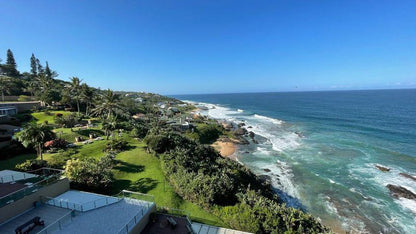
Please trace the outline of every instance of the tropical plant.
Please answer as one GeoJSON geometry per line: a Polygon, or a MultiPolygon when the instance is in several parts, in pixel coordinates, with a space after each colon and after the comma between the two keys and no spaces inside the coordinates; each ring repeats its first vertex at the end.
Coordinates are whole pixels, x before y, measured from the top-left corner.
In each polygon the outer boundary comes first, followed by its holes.
{"type": "Polygon", "coordinates": [[[3,103],[4,102],[4,98],[5,94],[10,94],[12,86],[12,83],[11,78],[6,76],[0,75],[0,88],[2,99],[3,103]]]}
{"type": "Polygon", "coordinates": [[[33,147],[37,151],[37,155],[43,160],[42,150],[43,150],[44,143],[49,140],[54,139],[55,135],[50,126],[42,124],[37,124],[34,122],[32,122],[24,126],[23,130],[15,134],[16,138],[26,147],[33,147]]]}
{"type": "Polygon", "coordinates": [[[69,88],[72,99],[74,99],[77,105],[77,111],[79,114],[80,110],[80,101],[82,92],[81,85],[82,80],[81,80],[77,77],[72,77],[71,80],[71,84],[70,82],[69,88]]]}
{"type": "Polygon", "coordinates": [[[102,94],[101,94],[96,106],[92,111],[93,115],[100,116],[106,116],[107,119],[109,119],[113,116],[124,116],[126,115],[125,111],[123,107],[120,103],[119,100],[119,96],[115,94],[112,90],[109,89],[102,94]]]}
{"type": "Polygon", "coordinates": [[[106,137],[107,141],[111,133],[117,129],[117,125],[118,125],[116,117],[111,117],[108,119],[103,119],[102,124],[102,129],[104,130],[106,137]]]}

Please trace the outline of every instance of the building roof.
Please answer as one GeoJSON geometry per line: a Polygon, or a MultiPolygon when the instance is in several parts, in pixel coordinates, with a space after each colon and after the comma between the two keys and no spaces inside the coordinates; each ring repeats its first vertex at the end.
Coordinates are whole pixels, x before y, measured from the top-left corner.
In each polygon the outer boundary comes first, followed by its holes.
{"type": "Polygon", "coordinates": [[[22,172],[10,170],[3,170],[1,171],[0,172],[0,183],[6,183],[23,180],[35,177],[39,176],[38,175],[25,172],[22,172]]]}

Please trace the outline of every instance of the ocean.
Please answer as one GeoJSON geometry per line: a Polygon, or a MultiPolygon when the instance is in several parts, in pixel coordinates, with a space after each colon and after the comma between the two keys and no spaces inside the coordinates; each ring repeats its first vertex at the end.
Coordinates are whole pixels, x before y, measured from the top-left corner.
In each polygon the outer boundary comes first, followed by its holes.
{"type": "Polygon", "coordinates": [[[321,219],[323,223],[333,227],[335,231],[347,230],[352,232],[387,233],[416,233],[416,200],[392,198],[386,184],[400,185],[416,194],[416,181],[399,174],[403,173],[416,176],[416,90],[403,90],[339,91],[305,92],[265,93],[214,94],[210,95],[178,95],[173,97],[205,106],[209,110],[200,110],[202,114],[218,119],[224,119],[238,123],[244,123],[247,130],[255,133],[256,142],[252,142],[248,145],[241,145],[236,153],[238,160],[256,173],[269,176],[276,191],[289,206],[301,208],[321,219]],[[391,168],[388,172],[381,171],[376,165],[391,168]]]}

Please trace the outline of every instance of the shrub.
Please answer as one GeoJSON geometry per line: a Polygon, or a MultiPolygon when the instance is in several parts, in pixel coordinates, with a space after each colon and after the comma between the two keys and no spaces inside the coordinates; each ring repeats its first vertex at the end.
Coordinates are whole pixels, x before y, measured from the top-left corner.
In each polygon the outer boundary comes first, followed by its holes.
{"type": "Polygon", "coordinates": [[[56,115],[54,119],[56,124],[61,125],[67,128],[71,128],[79,122],[79,118],[77,118],[75,114],[69,114],[71,115],[64,116],[60,116],[56,115]]]}
{"type": "Polygon", "coordinates": [[[58,138],[60,139],[56,139],[48,141],[44,143],[44,147],[48,149],[63,149],[67,148],[68,142],[66,140],[62,139],[58,138]]]}
{"type": "Polygon", "coordinates": [[[99,160],[92,158],[76,159],[68,160],[65,167],[65,171],[66,175],[71,181],[72,186],[77,189],[95,192],[108,192],[112,185],[114,179],[113,178],[112,168],[114,163],[114,154],[109,154],[103,157],[99,160]]]}
{"type": "Polygon", "coordinates": [[[63,117],[63,114],[61,113],[56,113],[56,117],[63,117]]]}
{"type": "Polygon", "coordinates": [[[109,151],[120,152],[125,150],[128,149],[129,145],[128,142],[122,139],[114,139],[112,140],[106,144],[105,151],[109,151]]]}
{"type": "Polygon", "coordinates": [[[18,99],[18,101],[24,102],[25,101],[30,101],[31,99],[29,96],[25,95],[20,95],[18,99]]]}
{"type": "Polygon", "coordinates": [[[48,164],[53,168],[59,168],[63,169],[67,161],[71,159],[71,156],[75,154],[76,152],[75,150],[71,149],[67,150],[59,150],[57,154],[53,155],[48,161],[48,164]]]}
{"type": "Polygon", "coordinates": [[[35,159],[31,160],[27,160],[24,162],[15,166],[15,169],[19,171],[30,171],[38,169],[45,167],[48,167],[48,165],[47,161],[43,160],[40,160],[35,159]]]}

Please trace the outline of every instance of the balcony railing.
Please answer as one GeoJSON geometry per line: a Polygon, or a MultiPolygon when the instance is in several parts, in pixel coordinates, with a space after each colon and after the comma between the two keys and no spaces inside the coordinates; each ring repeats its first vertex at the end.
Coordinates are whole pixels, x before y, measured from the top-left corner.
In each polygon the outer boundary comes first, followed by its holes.
{"type": "Polygon", "coordinates": [[[49,197],[43,197],[45,196],[41,197],[43,203],[59,207],[64,208],[70,209],[83,212],[91,210],[111,204],[115,203],[121,200],[120,198],[112,197],[105,197],[95,200],[83,203],[77,203],[71,202],[61,199],[49,197]]]}
{"type": "Polygon", "coordinates": [[[9,194],[0,198],[0,207],[10,204],[26,196],[34,193],[44,186],[46,186],[54,183],[60,179],[61,175],[59,174],[54,174],[56,175],[52,175],[44,177],[39,181],[35,183],[28,185],[28,186],[9,194]]]}
{"type": "Polygon", "coordinates": [[[54,233],[58,232],[64,228],[64,226],[72,222],[72,218],[74,217],[74,211],[72,210],[59,219],[46,227],[36,234],[47,234],[54,233]]]}

